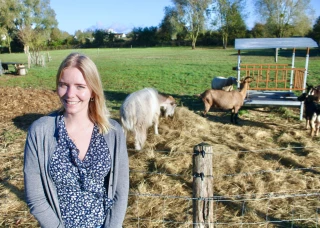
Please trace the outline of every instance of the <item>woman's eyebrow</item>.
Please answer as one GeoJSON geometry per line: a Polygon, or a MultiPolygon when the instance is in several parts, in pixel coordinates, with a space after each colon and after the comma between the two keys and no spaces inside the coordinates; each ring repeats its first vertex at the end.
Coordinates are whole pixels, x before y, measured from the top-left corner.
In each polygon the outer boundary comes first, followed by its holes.
{"type": "MultiPolygon", "coordinates": [[[[87,86],[87,84],[81,83],[76,83],[73,85],[78,85],[87,86]]],[[[69,83],[61,81],[57,82],[60,84],[69,84],[69,83]]]]}

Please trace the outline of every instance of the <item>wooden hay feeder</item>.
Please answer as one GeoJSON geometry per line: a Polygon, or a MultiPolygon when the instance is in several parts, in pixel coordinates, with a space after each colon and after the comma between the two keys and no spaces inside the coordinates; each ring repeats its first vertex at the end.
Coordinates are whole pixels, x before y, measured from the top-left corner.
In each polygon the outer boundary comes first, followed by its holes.
{"type": "Polygon", "coordinates": [[[275,106],[300,107],[300,120],[302,120],[303,114],[303,102],[298,101],[296,95],[292,92],[297,91],[305,92],[307,79],[308,70],[309,54],[310,48],[318,47],[317,43],[310,38],[245,38],[243,39],[235,39],[235,49],[238,50],[238,61],[237,66],[233,69],[237,71],[238,82],[243,77],[250,76],[255,80],[250,84],[250,88],[247,93],[247,96],[244,102],[244,106],[275,106]],[[241,50],[264,49],[275,49],[275,63],[278,56],[277,52],[279,48],[293,49],[292,58],[292,63],[290,64],[242,64],[240,54],[241,50]],[[305,68],[295,68],[295,52],[296,48],[307,48],[306,57],[305,68]]]}

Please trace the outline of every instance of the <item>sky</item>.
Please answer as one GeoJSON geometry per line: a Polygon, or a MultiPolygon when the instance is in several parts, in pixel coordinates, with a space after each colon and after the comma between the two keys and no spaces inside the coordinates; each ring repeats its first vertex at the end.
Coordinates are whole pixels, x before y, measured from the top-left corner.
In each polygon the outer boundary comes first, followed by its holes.
{"type": "MultiPolygon", "coordinates": [[[[72,35],[78,30],[84,31],[88,29],[112,29],[116,32],[123,33],[128,33],[135,27],[143,27],[159,26],[160,23],[164,16],[164,7],[173,5],[171,0],[85,0],[74,1],[70,0],[51,0],[50,3],[51,8],[55,11],[59,29],[67,32],[72,35]]],[[[320,7],[319,0],[311,0],[311,5],[315,10],[315,14],[316,18],[320,16],[320,7]]],[[[258,19],[254,17],[254,12],[248,12],[250,16],[245,20],[250,29],[258,19]]],[[[251,0],[249,0],[248,10],[250,7],[251,0]]]]}

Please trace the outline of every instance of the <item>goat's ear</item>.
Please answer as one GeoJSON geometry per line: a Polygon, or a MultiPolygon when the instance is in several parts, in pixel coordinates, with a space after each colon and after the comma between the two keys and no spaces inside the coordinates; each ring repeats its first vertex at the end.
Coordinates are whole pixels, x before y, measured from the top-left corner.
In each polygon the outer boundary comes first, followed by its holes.
{"type": "Polygon", "coordinates": [[[176,103],[175,99],[171,96],[168,96],[165,102],[165,103],[169,104],[176,103]]]}

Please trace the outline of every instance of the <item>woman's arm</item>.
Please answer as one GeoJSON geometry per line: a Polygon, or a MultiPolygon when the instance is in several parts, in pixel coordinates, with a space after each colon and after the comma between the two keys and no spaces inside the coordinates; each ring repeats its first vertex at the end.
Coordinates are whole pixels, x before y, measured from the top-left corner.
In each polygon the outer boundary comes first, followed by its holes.
{"type": "Polygon", "coordinates": [[[31,127],[28,133],[24,150],[24,182],[26,202],[30,209],[31,214],[33,214],[43,228],[51,228],[63,227],[58,218],[58,217],[49,204],[45,193],[44,182],[46,183],[48,181],[41,178],[43,170],[44,164],[39,164],[42,162],[39,158],[38,153],[43,153],[43,151],[38,151],[38,144],[43,144],[43,139],[37,138],[35,133],[32,127],[31,127]]]}
{"type": "Polygon", "coordinates": [[[113,199],[114,203],[109,215],[106,221],[105,227],[109,227],[116,228],[121,227],[124,220],[127,208],[129,188],[129,163],[126,142],[126,138],[120,125],[117,123],[115,124],[116,132],[114,138],[114,148],[115,152],[114,159],[115,166],[114,173],[112,173],[114,179],[113,182],[116,186],[113,186],[115,193],[113,199]]]}

